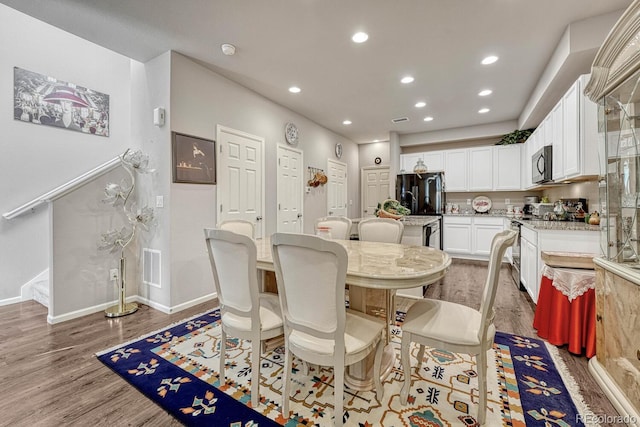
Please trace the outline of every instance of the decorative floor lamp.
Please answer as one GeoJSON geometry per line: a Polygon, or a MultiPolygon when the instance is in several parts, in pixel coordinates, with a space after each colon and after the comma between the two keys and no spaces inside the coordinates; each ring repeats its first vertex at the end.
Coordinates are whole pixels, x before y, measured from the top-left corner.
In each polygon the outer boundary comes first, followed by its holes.
{"type": "Polygon", "coordinates": [[[147,155],[138,150],[127,149],[120,157],[122,167],[126,170],[130,177],[130,183],[123,179],[122,184],[108,183],[104,190],[106,197],[103,201],[117,208],[121,208],[128,221],[128,225],[119,230],[111,230],[102,234],[99,248],[113,252],[120,252],[118,282],[118,304],[107,308],[104,313],[108,317],[119,317],[134,313],[138,308],[138,303],[126,303],[126,266],[125,249],[133,240],[139,227],[147,230],[156,217],[153,208],[145,206],[138,210],[136,203],[129,200],[134,190],[136,174],[141,173],[150,173],[155,170],[149,168],[149,159],[147,155]]]}

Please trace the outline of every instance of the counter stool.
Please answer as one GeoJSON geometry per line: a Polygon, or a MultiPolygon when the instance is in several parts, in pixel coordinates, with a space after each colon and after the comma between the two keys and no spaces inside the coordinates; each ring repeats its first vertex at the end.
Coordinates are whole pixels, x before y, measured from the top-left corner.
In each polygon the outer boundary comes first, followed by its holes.
{"type": "Polygon", "coordinates": [[[566,345],[569,352],[580,355],[585,354],[589,359],[595,355],[596,341],[595,273],[592,260],[597,255],[593,254],[542,252],[541,256],[545,264],[542,270],[542,276],[533,326],[537,331],[538,336],[557,346],[566,345]]]}

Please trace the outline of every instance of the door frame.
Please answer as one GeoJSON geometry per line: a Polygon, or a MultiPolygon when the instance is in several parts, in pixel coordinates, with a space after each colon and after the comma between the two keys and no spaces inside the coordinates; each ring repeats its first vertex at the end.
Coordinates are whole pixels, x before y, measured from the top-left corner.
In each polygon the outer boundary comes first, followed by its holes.
{"type": "MultiPolygon", "coordinates": [[[[304,151],[293,147],[281,144],[277,144],[276,161],[278,163],[280,156],[279,158],[280,150],[282,149],[294,152],[300,155],[300,168],[301,177],[300,198],[301,202],[300,211],[302,215],[300,222],[300,232],[304,233],[304,199],[305,189],[304,160],[304,151]]],[[[278,172],[279,165],[277,163],[276,168],[276,207],[276,230],[277,232],[280,222],[280,209],[278,209],[280,193],[278,190],[279,178],[280,178],[278,172]]]]}
{"type": "MultiPolygon", "coordinates": [[[[222,132],[227,133],[254,140],[260,144],[261,148],[261,160],[260,158],[262,172],[260,177],[261,183],[261,198],[260,205],[262,221],[261,234],[254,237],[258,238],[263,238],[266,230],[265,185],[265,177],[266,173],[265,166],[265,138],[232,128],[217,124],[216,127],[217,154],[222,153],[222,144],[220,136],[222,132]]],[[[223,188],[220,184],[220,180],[217,178],[216,191],[216,223],[222,222],[221,213],[221,201],[220,192],[224,191],[228,191],[228,188],[223,188]]],[[[222,171],[221,164],[221,155],[216,155],[216,172],[222,171]]]]}
{"type": "MultiPolygon", "coordinates": [[[[360,203],[360,214],[362,218],[365,218],[364,211],[364,207],[365,192],[364,185],[365,183],[363,178],[364,178],[365,171],[383,169],[388,169],[391,175],[391,168],[389,165],[380,165],[378,166],[367,166],[361,168],[360,177],[360,194],[361,198],[360,203]]],[[[395,189],[395,182],[391,183],[391,176],[390,177],[390,188],[395,189]]],[[[394,197],[394,195],[390,195],[390,197],[394,197]]]]}

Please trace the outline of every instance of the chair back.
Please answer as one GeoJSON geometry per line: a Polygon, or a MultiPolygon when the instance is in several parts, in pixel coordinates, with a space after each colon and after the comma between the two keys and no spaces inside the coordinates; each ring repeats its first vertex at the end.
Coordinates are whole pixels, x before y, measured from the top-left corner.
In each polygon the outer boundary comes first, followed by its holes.
{"type": "Polygon", "coordinates": [[[230,220],[224,221],[218,224],[217,228],[224,230],[232,231],[239,234],[255,239],[255,228],[253,223],[249,221],[237,219],[238,220],[230,220]]]}
{"type": "Polygon", "coordinates": [[[247,236],[226,230],[216,229],[204,229],[205,237],[214,279],[214,283],[220,305],[221,317],[228,311],[241,316],[251,317],[252,325],[259,325],[259,290],[257,272],[257,250],[254,241],[247,236]]]}
{"type": "Polygon", "coordinates": [[[368,218],[359,222],[358,229],[359,239],[363,241],[370,241],[388,243],[400,243],[402,239],[404,228],[404,224],[400,221],[388,218],[368,218]]]}
{"type": "Polygon", "coordinates": [[[352,223],[351,219],[341,216],[327,216],[329,217],[317,218],[315,225],[315,230],[317,233],[318,227],[322,226],[326,226],[330,228],[331,239],[349,240],[350,235],[351,233],[352,223]]]}
{"type": "Polygon", "coordinates": [[[285,327],[285,337],[290,329],[298,330],[318,338],[335,340],[335,353],[344,352],[344,335],[346,312],[344,300],[347,265],[348,263],[347,251],[341,244],[315,236],[289,233],[276,233],[271,237],[273,258],[276,272],[277,284],[285,327]]]}
{"type": "Polygon", "coordinates": [[[478,331],[480,342],[484,342],[487,336],[488,329],[493,323],[494,315],[494,311],[493,307],[498,286],[502,260],[505,252],[508,247],[513,245],[517,236],[518,232],[513,230],[505,230],[495,235],[492,241],[488,269],[488,273],[484,287],[480,308],[482,325],[478,331]]]}

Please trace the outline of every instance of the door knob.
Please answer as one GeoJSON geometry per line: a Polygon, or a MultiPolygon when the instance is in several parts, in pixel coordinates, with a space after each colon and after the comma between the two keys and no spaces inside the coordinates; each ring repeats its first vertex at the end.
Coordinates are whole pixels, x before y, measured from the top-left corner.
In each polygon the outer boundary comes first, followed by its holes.
{"type": "Polygon", "coordinates": [[[256,219],[256,221],[261,221],[262,220],[262,216],[257,216],[256,219]]]}
{"type": "Polygon", "coordinates": [[[302,216],[302,214],[300,213],[296,216],[299,218],[303,217],[302,216]]]}

